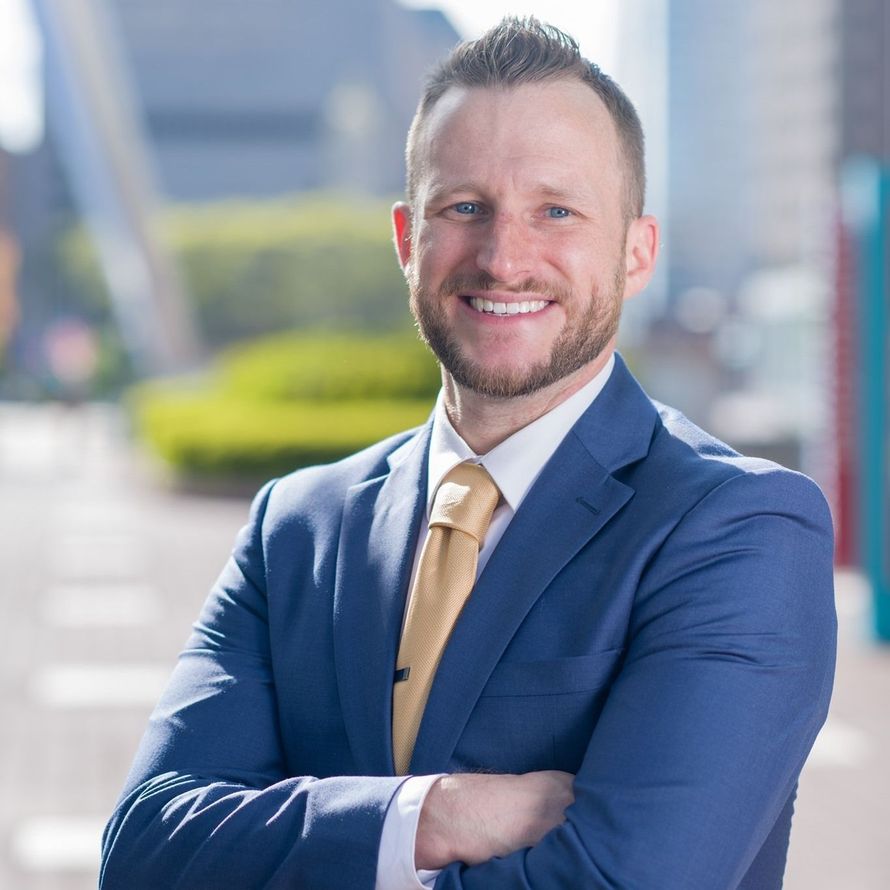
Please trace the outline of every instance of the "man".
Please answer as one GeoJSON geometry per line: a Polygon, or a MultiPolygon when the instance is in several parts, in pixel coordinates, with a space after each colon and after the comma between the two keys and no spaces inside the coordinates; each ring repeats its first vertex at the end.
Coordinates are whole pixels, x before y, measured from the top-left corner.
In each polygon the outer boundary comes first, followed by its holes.
{"type": "Polygon", "coordinates": [[[631,104],[612,81],[580,57],[570,38],[537,22],[506,20],[478,41],[460,46],[432,77],[408,138],[408,203],[394,207],[395,241],[421,332],[442,364],[443,389],[431,423],[333,465],[300,471],[264,488],[155,713],[104,841],[102,886],[134,888],[625,888],[703,890],[780,888],[797,776],[827,711],[833,671],[832,537],[825,502],[810,480],[763,461],[744,458],[645,396],[613,349],[622,302],[646,286],[659,246],[656,220],[643,214],[642,132],[631,104]]]}

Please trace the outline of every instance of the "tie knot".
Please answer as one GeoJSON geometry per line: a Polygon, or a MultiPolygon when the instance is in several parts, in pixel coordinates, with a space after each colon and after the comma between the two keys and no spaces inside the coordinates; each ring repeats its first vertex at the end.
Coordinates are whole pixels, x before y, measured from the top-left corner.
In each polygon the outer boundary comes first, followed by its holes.
{"type": "Polygon", "coordinates": [[[475,538],[481,548],[493,513],[501,494],[488,473],[481,465],[463,462],[452,469],[445,477],[436,492],[431,512],[430,526],[439,525],[457,529],[475,538]]]}

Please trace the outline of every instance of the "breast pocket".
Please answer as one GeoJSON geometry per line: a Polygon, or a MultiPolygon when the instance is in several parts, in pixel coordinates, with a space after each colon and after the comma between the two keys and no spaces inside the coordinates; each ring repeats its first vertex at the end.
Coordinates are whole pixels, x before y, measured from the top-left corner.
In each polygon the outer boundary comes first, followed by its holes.
{"type": "Polygon", "coordinates": [[[460,769],[481,769],[518,773],[544,769],[557,769],[576,772],[582,760],[612,679],[619,668],[623,650],[615,649],[588,655],[546,660],[502,662],[496,666],[481,694],[455,754],[460,769]]]}

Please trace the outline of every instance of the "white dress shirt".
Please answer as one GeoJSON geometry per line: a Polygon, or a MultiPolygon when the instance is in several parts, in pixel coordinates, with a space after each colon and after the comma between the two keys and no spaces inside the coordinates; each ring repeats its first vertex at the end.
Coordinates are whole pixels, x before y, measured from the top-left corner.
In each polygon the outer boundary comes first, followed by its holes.
{"type": "MultiPolygon", "coordinates": [[[[435,493],[442,480],[453,467],[464,461],[482,463],[502,493],[494,513],[477,564],[477,579],[527,493],[563,439],[604,387],[614,367],[614,356],[610,356],[606,365],[589,383],[544,415],[516,432],[484,455],[476,455],[455,430],[447,416],[441,392],[435,407],[428,462],[426,523],[422,523],[417,543],[411,580],[412,585],[428,530],[428,522],[435,493]]],[[[439,872],[414,869],[415,840],[421,809],[427,794],[440,775],[410,776],[400,787],[387,811],[380,842],[375,890],[431,890],[439,872]]]]}

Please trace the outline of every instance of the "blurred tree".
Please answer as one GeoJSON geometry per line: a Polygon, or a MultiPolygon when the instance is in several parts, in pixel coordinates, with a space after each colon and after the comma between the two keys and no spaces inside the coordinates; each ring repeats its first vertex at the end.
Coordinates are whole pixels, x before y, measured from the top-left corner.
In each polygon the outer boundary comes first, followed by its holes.
{"type": "MultiPolygon", "coordinates": [[[[164,222],[171,245],[177,251],[204,339],[213,348],[243,339],[284,329],[324,326],[332,329],[403,330],[411,325],[404,282],[392,249],[388,202],[334,195],[312,194],[298,199],[264,202],[229,202],[176,207],[164,222]]],[[[62,244],[63,265],[89,303],[105,303],[101,281],[86,233],[79,229],[70,232],[62,244]]]]}

